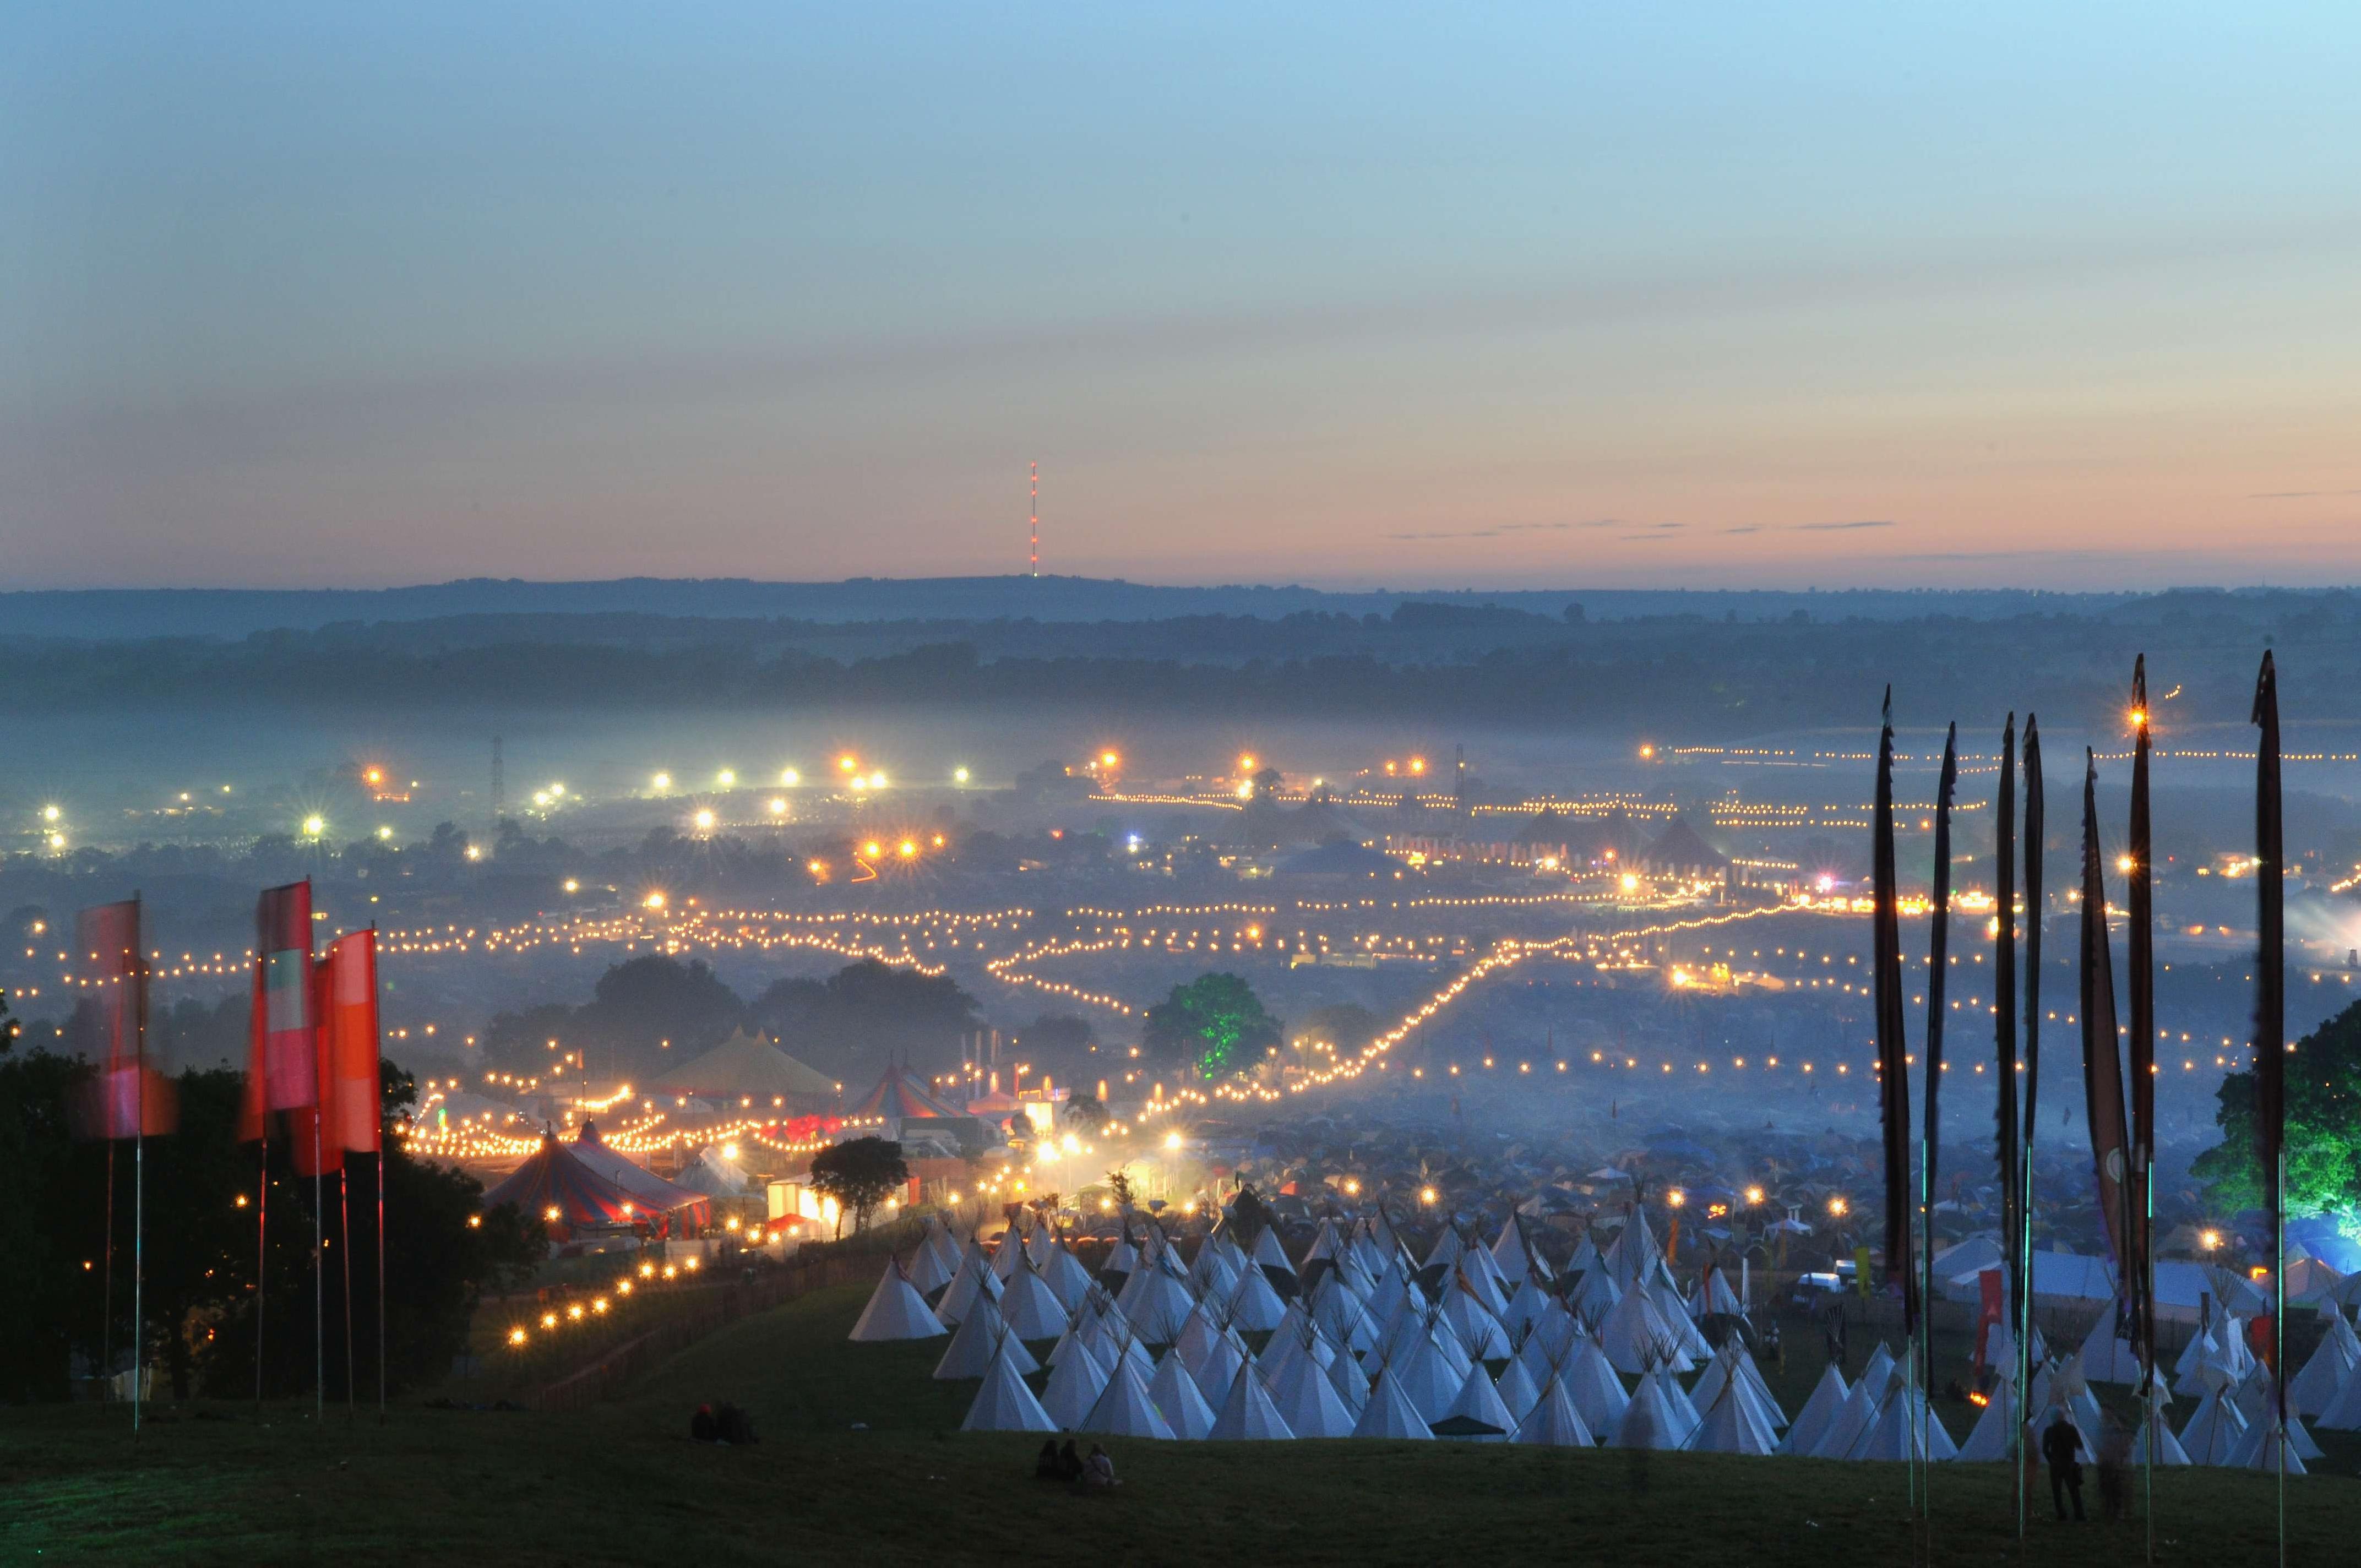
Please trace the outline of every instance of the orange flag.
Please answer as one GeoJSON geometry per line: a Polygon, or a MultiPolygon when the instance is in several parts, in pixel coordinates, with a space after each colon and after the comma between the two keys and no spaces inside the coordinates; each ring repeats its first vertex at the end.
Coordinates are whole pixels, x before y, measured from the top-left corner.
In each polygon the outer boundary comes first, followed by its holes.
{"type": "Polygon", "coordinates": [[[380,1149],[381,1127],[379,1017],[375,930],[366,929],[338,938],[321,964],[330,976],[321,1014],[331,1048],[323,1052],[323,1074],[334,1085],[329,1130],[334,1142],[346,1152],[376,1153],[380,1149]]]}

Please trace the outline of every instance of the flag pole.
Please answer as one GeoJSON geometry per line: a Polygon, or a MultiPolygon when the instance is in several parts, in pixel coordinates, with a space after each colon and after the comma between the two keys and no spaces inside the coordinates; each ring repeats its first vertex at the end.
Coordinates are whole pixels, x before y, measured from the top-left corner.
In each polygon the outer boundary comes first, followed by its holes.
{"type": "MultiPolygon", "coordinates": [[[[144,1172],[145,1093],[148,1069],[145,1055],[148,1017],[148,975],[140,913],[141,894],[136,889],[133,895],[133,959],[137,987],[135,994],[135,1212],[133,1353],[132,1433],[137,1440],[141,1427],[144,1376],[144,1172]]],[[[110,1171],[113,1164],[113,1139],[109,1140],[110,1171]]]]}
{"type": "Polygon", "coordinates": [[[2023,1423],[2035,1418],[2025,1407],[2029,1397],[2034,1302],[2031,1231],[2035,1175],[2034,1154],[2038,1081],[2046,795],[2037,716],[2029,710],[2021,747],[2026,795],[2022,826],[2025,905],[2024,1063],[2023,1119],[2018,1151],[2021,1174],[2018,1234],[2011,1239],[2011,1249],[2018,1268],[2016,1310],[2018,1321],[2016,1385],[2017,1525],[2021,1548],[2026,1532],[2028,1499],[2023,1423]]]}
{"type": "Polygon", "coordinates": [[[343,1299],[346,1358],[345,1370],[347,1391],[348,1424],[357,1417],[357,1404],[351,1287],[351,1258],[349,1225],[348,1161],[340,1161],[339,1182],[340,1222],[339,1234],[343,1270],[343,1299]]]}
{"type": "MultiPolygon", "coordinates": [[[[102,1330],[97,1365],[104,1392],[101,1398],[111,1398],[112,1363],[112,1275],[115,1246],[114,1225],[116,1155],[112,1121],[112,1085],[107,1081],[108,1069],[102,1069],[95,1087],[99,1088],[97,1123],[99,1133],[105,1140],[106,1176],[103,1223],[102,1301],[102,1330]]],[[[106,1056],[110,1065],[115,1055],[111,1043],[106,1056]]]]}
{"type": "Polygon", "coordinates": [[[267,1196],[269,1182],[268,1156],[269,1114],[266,1098],[259,1145],[259,1180],[257,1200],[258,1223],[258,1268],[256,1285],[255,1398],[258,1410],[263,1398],[263,1387],[265,1301],[267,1288],[267,1196]]]}
{"type": "Polygon", "coordinates": [[[384,1423],[387,1407],[385,1251],[385,1153],[381,1122],[377,1163],[377,1225],[378,1355],[379,1377],[379,1421],[384,1423]]]}
{"type": "Polygon", "coordinates": [[[316,1090],[313,1121],[314,1150],[314,1190],[315,1364],[315,1420],[324,1422],[324,1310],[323,1257],[324,1215],[324,1187],[321,1168],[322,1157],[321,1109],[316,1090]]]}

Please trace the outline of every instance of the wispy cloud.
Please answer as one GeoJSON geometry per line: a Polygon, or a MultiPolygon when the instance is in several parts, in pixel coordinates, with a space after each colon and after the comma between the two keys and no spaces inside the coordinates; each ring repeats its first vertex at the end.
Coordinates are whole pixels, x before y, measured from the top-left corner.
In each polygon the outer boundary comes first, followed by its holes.
{"type": "Polygon", "coordinates": [[[1794,525],[1796,532],[1837,532],[1885,529],[1896,526],[1891,520],[1871,520],[1804,523],[1794,525]]]}
{"type": "Polygon", "coordinates": [[[1562,532],[1576,529],[1595,529],[1621,526],[1615,519],[1575,521],[1561,521],[1499,524],[1475,530],[1393,532],[1383,536],[1390,540],[1404,541],[1493,538],[1520,533],[1541,532],[1562,532]]]}
{"type": "Polygon", "coordinates": [[[2349,489],[2303,490],[2256,493],[2246,498],[2252,499],[2279,499],[2361,497],[2361,488],[2349,489]]]}

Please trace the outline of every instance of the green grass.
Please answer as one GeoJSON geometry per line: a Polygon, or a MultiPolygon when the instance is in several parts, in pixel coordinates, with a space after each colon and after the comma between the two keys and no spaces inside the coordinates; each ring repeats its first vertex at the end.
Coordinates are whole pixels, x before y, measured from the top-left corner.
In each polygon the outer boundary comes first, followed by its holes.
{"type": "MultiPolygon", "coordinates": [[[[1378,1563],[1596,1562],[1637,1565],[1901,1563],[1913,1558],[1900,1467],[1448,1443],[1115,1444],[1124,1486],[1112,1496],[1080,1497],[1029,1478],[1038,1438],[957,1433],[973,1386],[929,1379],[943,1342],[856,1347],[842,1338],[867,1291],[858,1287],[823,1292],[721,1331],[649,1375],[624,1402],[567,1416],[398,1410],[385,1426],[333,1413],[324,1431],[292,1405],[225,1421],[182,1419],[155,1425],[134,1446],[120,1412],[64,1406],[0,1410],[0,1563],[499,1563],[512,1568],[665,1563],[712,1568],[838,1558],[861,1563],[1195,1564],[1230,1561],[1378,1563]],[[726,1398],[753,1411],[763,1442],[743,1450],[689,1444],[684,1431],[695,1404],[726,1398]]],[[[2012,1480],[2000,1466],[1938,1468],[1933,1563],[2129,1564],[2145,1561],[2139,1525],[2061,1527],[2036,1517],[2026,1554],[2015,1547],[2012,1480]]],[[[2272,1559],[2273,1481],[2268,1476],[2180,1470],[2160,1487],[2157,1561],[2222,1567],[2272,1559]]],[[[2289,1483],[2290,1563],[2345,1562],[2361,1530],[2361,1493],[2348,1452],[2323,1475],[2289,1483]]],[[[1791,1335],[1789,1378],[1807,1381],[1791,1335]]]]}

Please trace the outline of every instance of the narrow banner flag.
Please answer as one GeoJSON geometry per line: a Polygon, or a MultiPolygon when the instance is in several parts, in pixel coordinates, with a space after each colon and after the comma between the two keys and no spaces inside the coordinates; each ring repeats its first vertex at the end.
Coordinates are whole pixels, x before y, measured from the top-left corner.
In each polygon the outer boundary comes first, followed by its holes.
{"type": "Polygon", "coordinates": [[[72,1025],[78,1049],[96,1069],[75,1119],[83,1136],[125,1139],[170,1132],[174,1123],[171,1082],[149,1066],[145,1055],[148,969],[141,946],[141,904],[135,899],[83,909],[76,919],[77,957],[87,986],[78,1003],[72,1025]]]}
{"type": "Polygon", "coordinates": [[[256,961],[253,978],[248,1078],[241,1135],[249,1139],[262,1136],[266,1113],[317,1105],[319,1096],[313,1008],[311,890],[308,881],[266,890],[258,901],[256,961]]]}
{"type": "Polygon", "coordinates": [[[2143,653],[2136,659],[2130,717],[2135,731],[2126,873],[2128,1057],[2130,1111],[2127,1279],[2130,1290],[2132,1340],[2144,1369],[2154,1363],[2154,1307],[2151,1298],[2151,1168],[2155,1146],[2155,1004],[2150,802],[2150,721],[2143,653]]]}
{"type": "Polygon", "coordinates": [[[1996,1086],[1995,1128],[2003,1219],[2002,1234],[2010,1253],[2009,1274],[2015,1272],[2014,1247],[2021,1202],[2017,1154],[2016,1037],[2015,797],[2016,730],[2013,711],[2004,729],[1995,816],[1995,915],[1993,981],[1996,1086]]]}
{"type": "Polygon", "coordinates": [[[336,938],[320,963],[329,975],[321,1018],[323,1033],[332,1044],[322,1051],[323,1065],[331,1084],[329,1138],[347,1152],[379,1153],[381,1135],[379,1044],[375,930],[365,929],[336,938]]]}
{"type": "MultiPolygon", "coordinates": [[[[2272,1231],[2275,1293],[2283,1291],[2284,1148],[2286,1048],[2284,871],[2279,718],[2274,657],[2267,651],[2260,665],[2251,719],[2259,729],[2256,801],[2258,945],[2254,1028],[2256,1153],[2260,1165],[2272,1231]]],[[[2286,1387],[2279,1364],[2273,1360],[2278,1413],[2283,1427],[2286,1415],[2286,1387]]],[[[2272,1314],[2275,1335],[2283,1314],[2272,1314]]]]}
{"type": "Polygon", "coordinates": [[[1912,1255],[1908,1182],[1910,1119],[1894,832],[1893,779],[1894,744],[1890,686],[1885,694],[1877,768],[1873,825],[1873,973],[1884,1179],[1884,1266],[1888,1278],[1899,1283],[1903,1291],[1905,1332],[1916,1332],[1917,1302],[1912,1255]]]}
{"type": "Polygon", "coordinates": [[[2126,1201],[2129,1192],[2122,1073],[2095,797],[2095,757],[2086,750],[2082,854],[2080,1003],[2086,1105],[2100,1210],[2115,1267],[2118,1296],[2130,1289],[2126,1201]]]}

